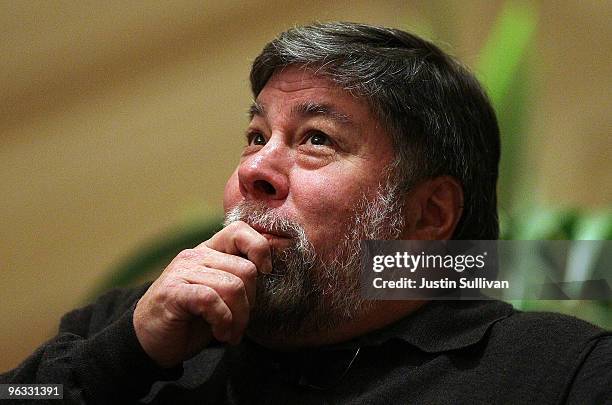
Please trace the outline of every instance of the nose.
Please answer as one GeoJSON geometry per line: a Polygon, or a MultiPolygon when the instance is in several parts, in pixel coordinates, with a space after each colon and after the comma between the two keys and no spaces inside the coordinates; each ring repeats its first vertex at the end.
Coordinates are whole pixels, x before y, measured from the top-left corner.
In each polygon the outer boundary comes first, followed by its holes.
{"type": "Polygon", "coordinates": [[[289,151],[282,144],[273,142],[271,139],[267,144],[254,154],[243,161],[240,165],[238,172],[239,185],[241,193],[245,198],[249,198],[257,200],[284,200],[287,196],[289,188],[287,175],[287,171],[289,166],[289,151]]]}

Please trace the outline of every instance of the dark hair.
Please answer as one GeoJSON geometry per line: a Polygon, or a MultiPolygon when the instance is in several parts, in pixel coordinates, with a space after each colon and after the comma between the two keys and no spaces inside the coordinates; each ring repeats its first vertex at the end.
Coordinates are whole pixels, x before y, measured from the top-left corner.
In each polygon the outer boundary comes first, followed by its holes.
{"type": "Polygon", "coordinates": [[[403,189],[407,191],[418,181],[442,175],[451,175],[461,182],[464,192],[464,211],[453,236],[454,239],[497,239],[499,232],[496,190],[500,152],[499,130],[494,112],[487,97],[475,77],[464,67],[433,44],[414,35],[400,30],[361,24],[333,22],[293,28],[283,33],[266,45],[253,64],[250,76],[252,91],[256,98],[275,70],[290,65],[300,65],[316,69],[316,73],[328,78],[349,92],[366,100],[372,110],[393,139],[403,189]]]}

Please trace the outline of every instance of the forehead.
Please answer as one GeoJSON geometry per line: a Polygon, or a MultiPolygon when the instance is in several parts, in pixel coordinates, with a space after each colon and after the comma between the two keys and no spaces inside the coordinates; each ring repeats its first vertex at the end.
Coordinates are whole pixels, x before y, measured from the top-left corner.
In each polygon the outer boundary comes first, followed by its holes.
{"type": "Polygon", "coordinates": [[[321,75],[316,74],[316,70],[303,66],[291,65],[281,69],[277,69],[270,78],[264,87],[277,89],[289,93],[302,90],[313,89],[318,89],[332,91],[341,91],[339,87],[326,77],[321,75]]]}
{"type": "Polygon", "coordinates": [[[315,69],[292,65],[275,71],[257,97],[256,105],[267,109],[274,108],[278,111],[298,103],[310,102],[331,107],[336,111],[344,115],[356,124],[362,125],[366,123],[373,124],[378,127],[378,120],[372,112],[366,101],[351,94],[324,76],[316,74],[315,69]]]}

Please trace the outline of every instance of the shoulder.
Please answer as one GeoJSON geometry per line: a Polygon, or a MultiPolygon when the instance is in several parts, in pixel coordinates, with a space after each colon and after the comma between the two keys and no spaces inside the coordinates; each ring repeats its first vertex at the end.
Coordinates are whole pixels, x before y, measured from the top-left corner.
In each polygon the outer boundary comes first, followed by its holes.
{"type": "MultiPolygon", "coordinates": [[[[482,350],[481,362],[489,374],[503,376],[505,381],[512,381],[518,391],[529,391],[532,403],[564,403],[570,397],[585,398],[584,392],[599,396],[604,394],[605,387],[591,378],[579,377],[601,374],[600,370],[606,367],[605,354],[611,349],[612,333],[590,323],[571,316],[547,312],[525,312],[513,310],[509,315],[493,323],[479,346],[482,350]]],[[[609,371],[606,377],[600,377],[609,379],[609,371]]]]}
{"type": "Polygon", "coordinates": [[[567,396],[567,403],[573,404],[600,403],[612,403],[612,334],[599,339],[590,352],[586,355],[571,384],[571,387],[567,396]]]}
{"type": "Polygon", "coordinates": [[[515,310],[507,317],[496,323],[491,330],[491,338],[497,339],[520,346],[525,346],[550,351],[563,351],[573,347],[577,349],[600,337],[611,334],[603,329],[590,323],[571,316],[548,312],[524,312],[515,310]]]}
{"type": "Polygon", "coordinates": [[[579,370],[590,369],[599,363],[588,359],[595,353],[609,349],[611,332],[574,317],[555,313],[514,311],[511,315],[497,322],[491,327],[486,343],[486,351],[491,358],[504,365],[504,371],[520,381],[526,373],[531,375],[530,380],[539,385],[546,381],[547,389],[541,388],[542,392],[547,391],[567,392],[579,370]]]}
{"type": "Polygon", "coordinates": [[[493,328],[491,332],[492,341],[497,349],[503,351],[502,347],[511,350],[514,364],[521,373],[529,372],[537,378],[532,380],[539,389],[541,394],[548,393],[552,398],[556,395],[560,403],[578,404],[591,403],[608,403],[612,398],[612,333],[575,317],[554,313],[524,312],[517,311],[493,328]],[[556,394],[552,388],[556,386],[556,394]]]}

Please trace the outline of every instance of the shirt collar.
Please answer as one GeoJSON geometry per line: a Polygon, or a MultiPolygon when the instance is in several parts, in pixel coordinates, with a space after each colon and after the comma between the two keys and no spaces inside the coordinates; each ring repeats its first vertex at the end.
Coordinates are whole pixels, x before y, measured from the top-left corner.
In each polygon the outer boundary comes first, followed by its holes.
{"type": "MultiPolygon", "coordinates": [[[[344,343],[330,346],[326,346],[295,352],[279,352],[261,347],[247,338],[238,346],[229,348],[232,353],[237,352],[239,358],[248,359],[259,367],[278,367],[278,372],[289,373],[292,369],[295,375],[305,376],[304,360],[314,370],[321,370],[321,363],[326,365],[323,369],[333,364],[339,365],[335,373],[341,377],[348,369],[362,347],[371,346],[378,346],[392,340],[399,340],[411,345],[426,353],[436,353],[464,348],[480,342],[491,327],[498,321],[510,316],[515,310],[508,304],[498,301],[481,301],[431,301],[410,315],[391,325],[344,343]]],[[[218,346],[205,350],[185,363],[185,371],[180,384],[186,387],[194,387],[202,383],[211,375],[226,352],[229,346],[218,346]]],[[[336,381],[328,373],[323,376],[326,381],[336,381]]]]}
{"type": "Polygon", "coordinates": [[[464,348],[477,343],[482,340],[489,329],[494,323],[511,315],[514,311],[511,305],[500,301],[431,301],[412,314],[393,324],[378,331],[365,335],[358,339],[358,344],[362,346],[369,346],[378,345],[392,339],[400,339],[427,353],[442,352],[464,348]]]}

